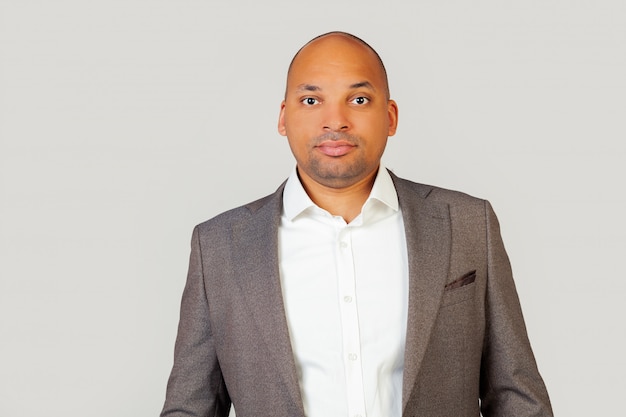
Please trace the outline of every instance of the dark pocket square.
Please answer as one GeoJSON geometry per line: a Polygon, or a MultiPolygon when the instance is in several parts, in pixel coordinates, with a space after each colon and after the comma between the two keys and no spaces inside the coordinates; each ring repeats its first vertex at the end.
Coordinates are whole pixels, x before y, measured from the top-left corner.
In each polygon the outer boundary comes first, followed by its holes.
{"type": "Polygon", "coordinates": [[[474,282],[476,278],[476,270],[472,270],[459,278],[445,285],[444,289],[446,290],[450,290],[458,288],[469,284],[474,282]]]}

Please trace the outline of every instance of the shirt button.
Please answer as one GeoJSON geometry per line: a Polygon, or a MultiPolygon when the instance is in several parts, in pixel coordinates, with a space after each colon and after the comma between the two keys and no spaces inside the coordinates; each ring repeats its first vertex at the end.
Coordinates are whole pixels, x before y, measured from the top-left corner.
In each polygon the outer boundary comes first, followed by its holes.
{"type": "Polygon", "coordinates": [[[343,301],[347,303],[351,303],[352,301],[352,297],[350,296],[345,296],[343,299],[343,301]]]}
{"type": "Polygon", "coordinates": [[[344,249],[348,247],[348,244],[347,243],[342,241],[341,243],[340,241],[340,246],[343,250],[344,249]]]}
{"type": "Polygon", "coordinates": [[[352,353],[348,355],[348,358],[353,361],[357,359],[357,355],[353,353],[352,353]]]}

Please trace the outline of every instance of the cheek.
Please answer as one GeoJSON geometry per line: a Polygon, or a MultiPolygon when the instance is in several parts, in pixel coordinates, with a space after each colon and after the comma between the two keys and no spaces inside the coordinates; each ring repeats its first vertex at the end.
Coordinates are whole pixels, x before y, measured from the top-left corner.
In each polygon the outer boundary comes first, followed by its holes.
{"type": "Polygon", "coordinates": [[[307,158],[308,150],[306,145],[306,141],[299,135],[291,131],[290,130],[288,137],[288,142],[291,152],[298,162],[301,163],[307,158]]]}
{"type": "Polygon", "coordinates": [[[373,160],[379,160],[382,156],[386,148],[386,144],[387,142],[386,137],[385,139],[377,141],[371,145],[368,154],[369,152],[369,158],[373,160]]]}
{"type": "Polygon", "coordinates": [[[376,109],[375,111],[355,114],[353,120],[354,124],[360,126],[369,131],[373,134],[377,134],[380,132],[387,132],[389,125],[389,117],[386,109],[376,109]]]}
{"type": "Polygon", "coordinates": [[[290,111],[286,111],[284,119],[284,123],[288,131],[297,132],[305,132],[310,131],[316,128],[320,124],[319,116],[317,112],[309,111],[297,111],[294,110],[290,111]]]}

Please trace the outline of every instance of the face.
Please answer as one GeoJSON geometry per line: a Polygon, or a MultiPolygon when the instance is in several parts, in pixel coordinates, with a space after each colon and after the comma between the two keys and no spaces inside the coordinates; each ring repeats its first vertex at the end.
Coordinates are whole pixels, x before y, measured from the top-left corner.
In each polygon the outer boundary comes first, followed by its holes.
{"type": "Polygon", "coordinates": [[[288,76],[286,97],[281,106],[278,129],[280,134],[287,137],[292,152],[296,159],[300,178],[306,185],[310,180],[327,187],[342,189],[372,178],[376,174],[388,137],[394,135],[396,130],[398,110],[394,100],[388,100],[384,73],[374,53],[356,41],[339,35],[331,35],[313,41],[300,51],[293,63],[288,76]]]}

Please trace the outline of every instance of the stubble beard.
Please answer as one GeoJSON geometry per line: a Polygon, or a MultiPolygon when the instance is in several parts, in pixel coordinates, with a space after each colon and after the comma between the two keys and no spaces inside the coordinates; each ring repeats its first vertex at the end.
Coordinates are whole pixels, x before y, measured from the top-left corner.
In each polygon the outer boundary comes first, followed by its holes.
{"type": "Polygon", "coordinates": [[[313,138],[313,146],[316,146],[328,140],[335,141],[341,140],[346,141],[358,148],[344,156],[332,157],[321,155],[314,149],[310,150],[307,172],[314,180],[323,185],[332,188],[344,188],[357,182],[361,179],[367,176],[369,168],[364,153],[357,149],[362,146],[362,140],[359,136],[340,132],[332,132],[313,138]]]}

